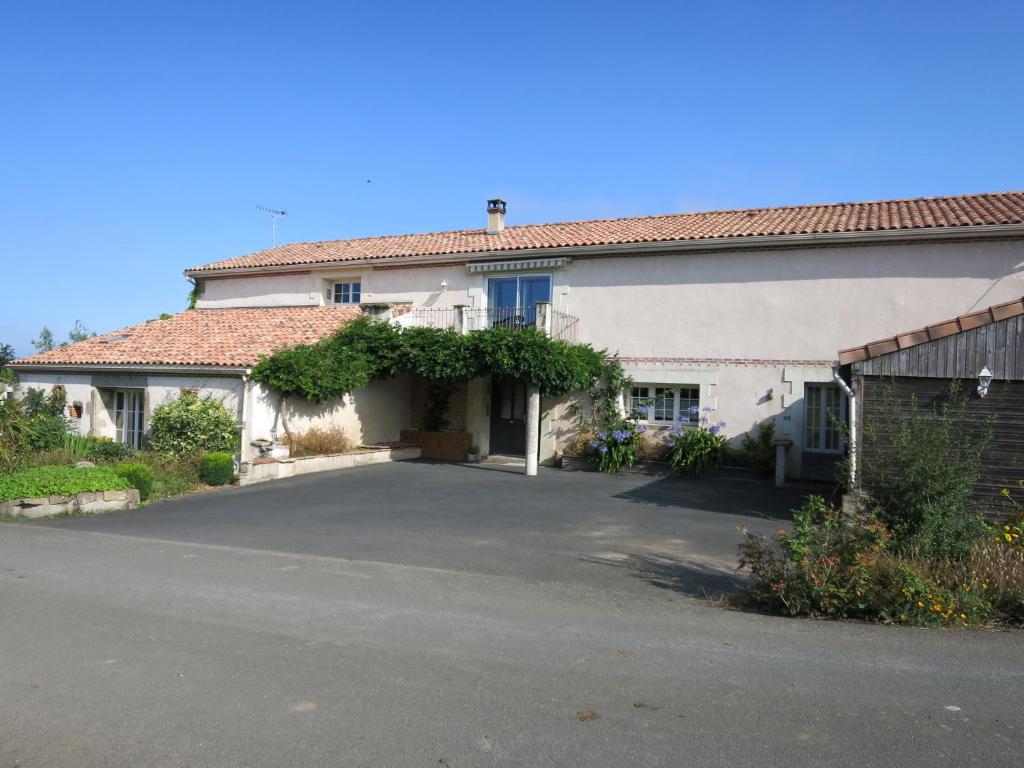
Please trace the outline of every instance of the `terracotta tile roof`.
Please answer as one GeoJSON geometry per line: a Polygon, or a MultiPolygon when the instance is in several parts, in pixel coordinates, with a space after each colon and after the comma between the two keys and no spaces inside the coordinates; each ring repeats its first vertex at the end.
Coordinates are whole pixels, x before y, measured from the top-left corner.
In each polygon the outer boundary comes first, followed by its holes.
{"type": "Polygon", "coordinates": [[[292,307],[197,309],[175,315],[168,319],[151,321],[15,361],[11,365],[166,365],[244,367],[254,364],[260,355],[282,348],[315,341],[331,333],[360,315],[359,307],[308,306],[292,307]]]}
{"type": "Polygon", "coordinates": [[[838,351],[841,366],[877,357],[993,323],[1024,314],[1024,297],[953,318],[918,329],[858,346],[838,351]]]}
{"type": "Polygon", "coordinates": [[[573,222],[512,226],[492,235],[480,229],[289,244],[192,268],[187,273],[226,269],[300,265],[386,258],[506,251],[543,248],[623,244],[804,234],[846,233],[945,228],[1024,223],[1024,191],[972,195],[748,209],[573,222]]]}

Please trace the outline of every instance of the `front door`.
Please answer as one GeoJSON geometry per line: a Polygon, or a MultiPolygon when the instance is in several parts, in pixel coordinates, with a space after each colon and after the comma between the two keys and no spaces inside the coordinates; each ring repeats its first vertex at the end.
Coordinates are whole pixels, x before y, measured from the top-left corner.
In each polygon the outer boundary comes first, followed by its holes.
{"type": "Polygon", "coordinates": [[[526,445],[526,384],[521,381],[494,379],[492,385],[490,440],[490,453],[507,455],[524,456],[526,445]]]}

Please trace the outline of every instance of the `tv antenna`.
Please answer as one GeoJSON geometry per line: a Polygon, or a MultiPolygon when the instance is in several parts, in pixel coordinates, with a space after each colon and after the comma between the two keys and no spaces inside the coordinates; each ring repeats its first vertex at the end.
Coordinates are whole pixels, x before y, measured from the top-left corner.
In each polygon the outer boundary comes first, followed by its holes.
{"type": "Polygon", "coordinates": [[[272,223],[272,247],[276,246],[276,223],[277,219],[288,215],[286,210],[280,209],[274,209],[259,205],[256,207],[261,211],[270,215],[272,223]]]}

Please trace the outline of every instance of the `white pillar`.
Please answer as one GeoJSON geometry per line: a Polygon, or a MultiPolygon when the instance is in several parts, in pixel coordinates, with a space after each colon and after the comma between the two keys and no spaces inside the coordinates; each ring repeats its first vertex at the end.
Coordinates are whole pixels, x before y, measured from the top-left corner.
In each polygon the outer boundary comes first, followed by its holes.
{"type": "Polygon", "coordinates": [[[550,336],[551,332],[551,304],[547,301],[538,301],[536,304],[536,328],[546,335],[550,336]]]}
{"type": "Polygon", "coordinates": [[[454,330],[458,333],[463,335],[468,333],[468,329],[466,319],[466,313],[467,305],[462,304],[458,304],[453,306],[454,312],[454,330]]]}
{"type": "Polygon", "coordinates": [[[527,387],[526,430],[526,476],[536,476],[538,468],[539,433],[540,421],[540,394],[538,385],[530,384],[527,387]]]}

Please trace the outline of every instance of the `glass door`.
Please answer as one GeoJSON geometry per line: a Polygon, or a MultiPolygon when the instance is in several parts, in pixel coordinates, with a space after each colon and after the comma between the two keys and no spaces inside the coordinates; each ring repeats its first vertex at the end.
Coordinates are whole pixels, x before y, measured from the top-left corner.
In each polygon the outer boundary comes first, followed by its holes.
{"type": "Polygon", "coordinates": [[[845,400],[842,396],[838,386],[826,384],[808,384],[805,389],[804,438],[804,448],[807,452],[838,453],[842,451],[842,421],[845,416],[845,400]]]}
{"type": "Polygon", "coordinates": [[[521,327],[536,325],[536,303],[540,301],[550,301],[552,294],[552,281],[550,275],[524,275],[509,277],[492,277],[487,280],[487,308],[491,326],[501,325],[521,327]]]}
{"type": "Polygon", "coordinates": [[[143,390],[117,390],[114,396],[114,418],[115,440],[136,448],[142,448],[143,422],[143,390]]]}

